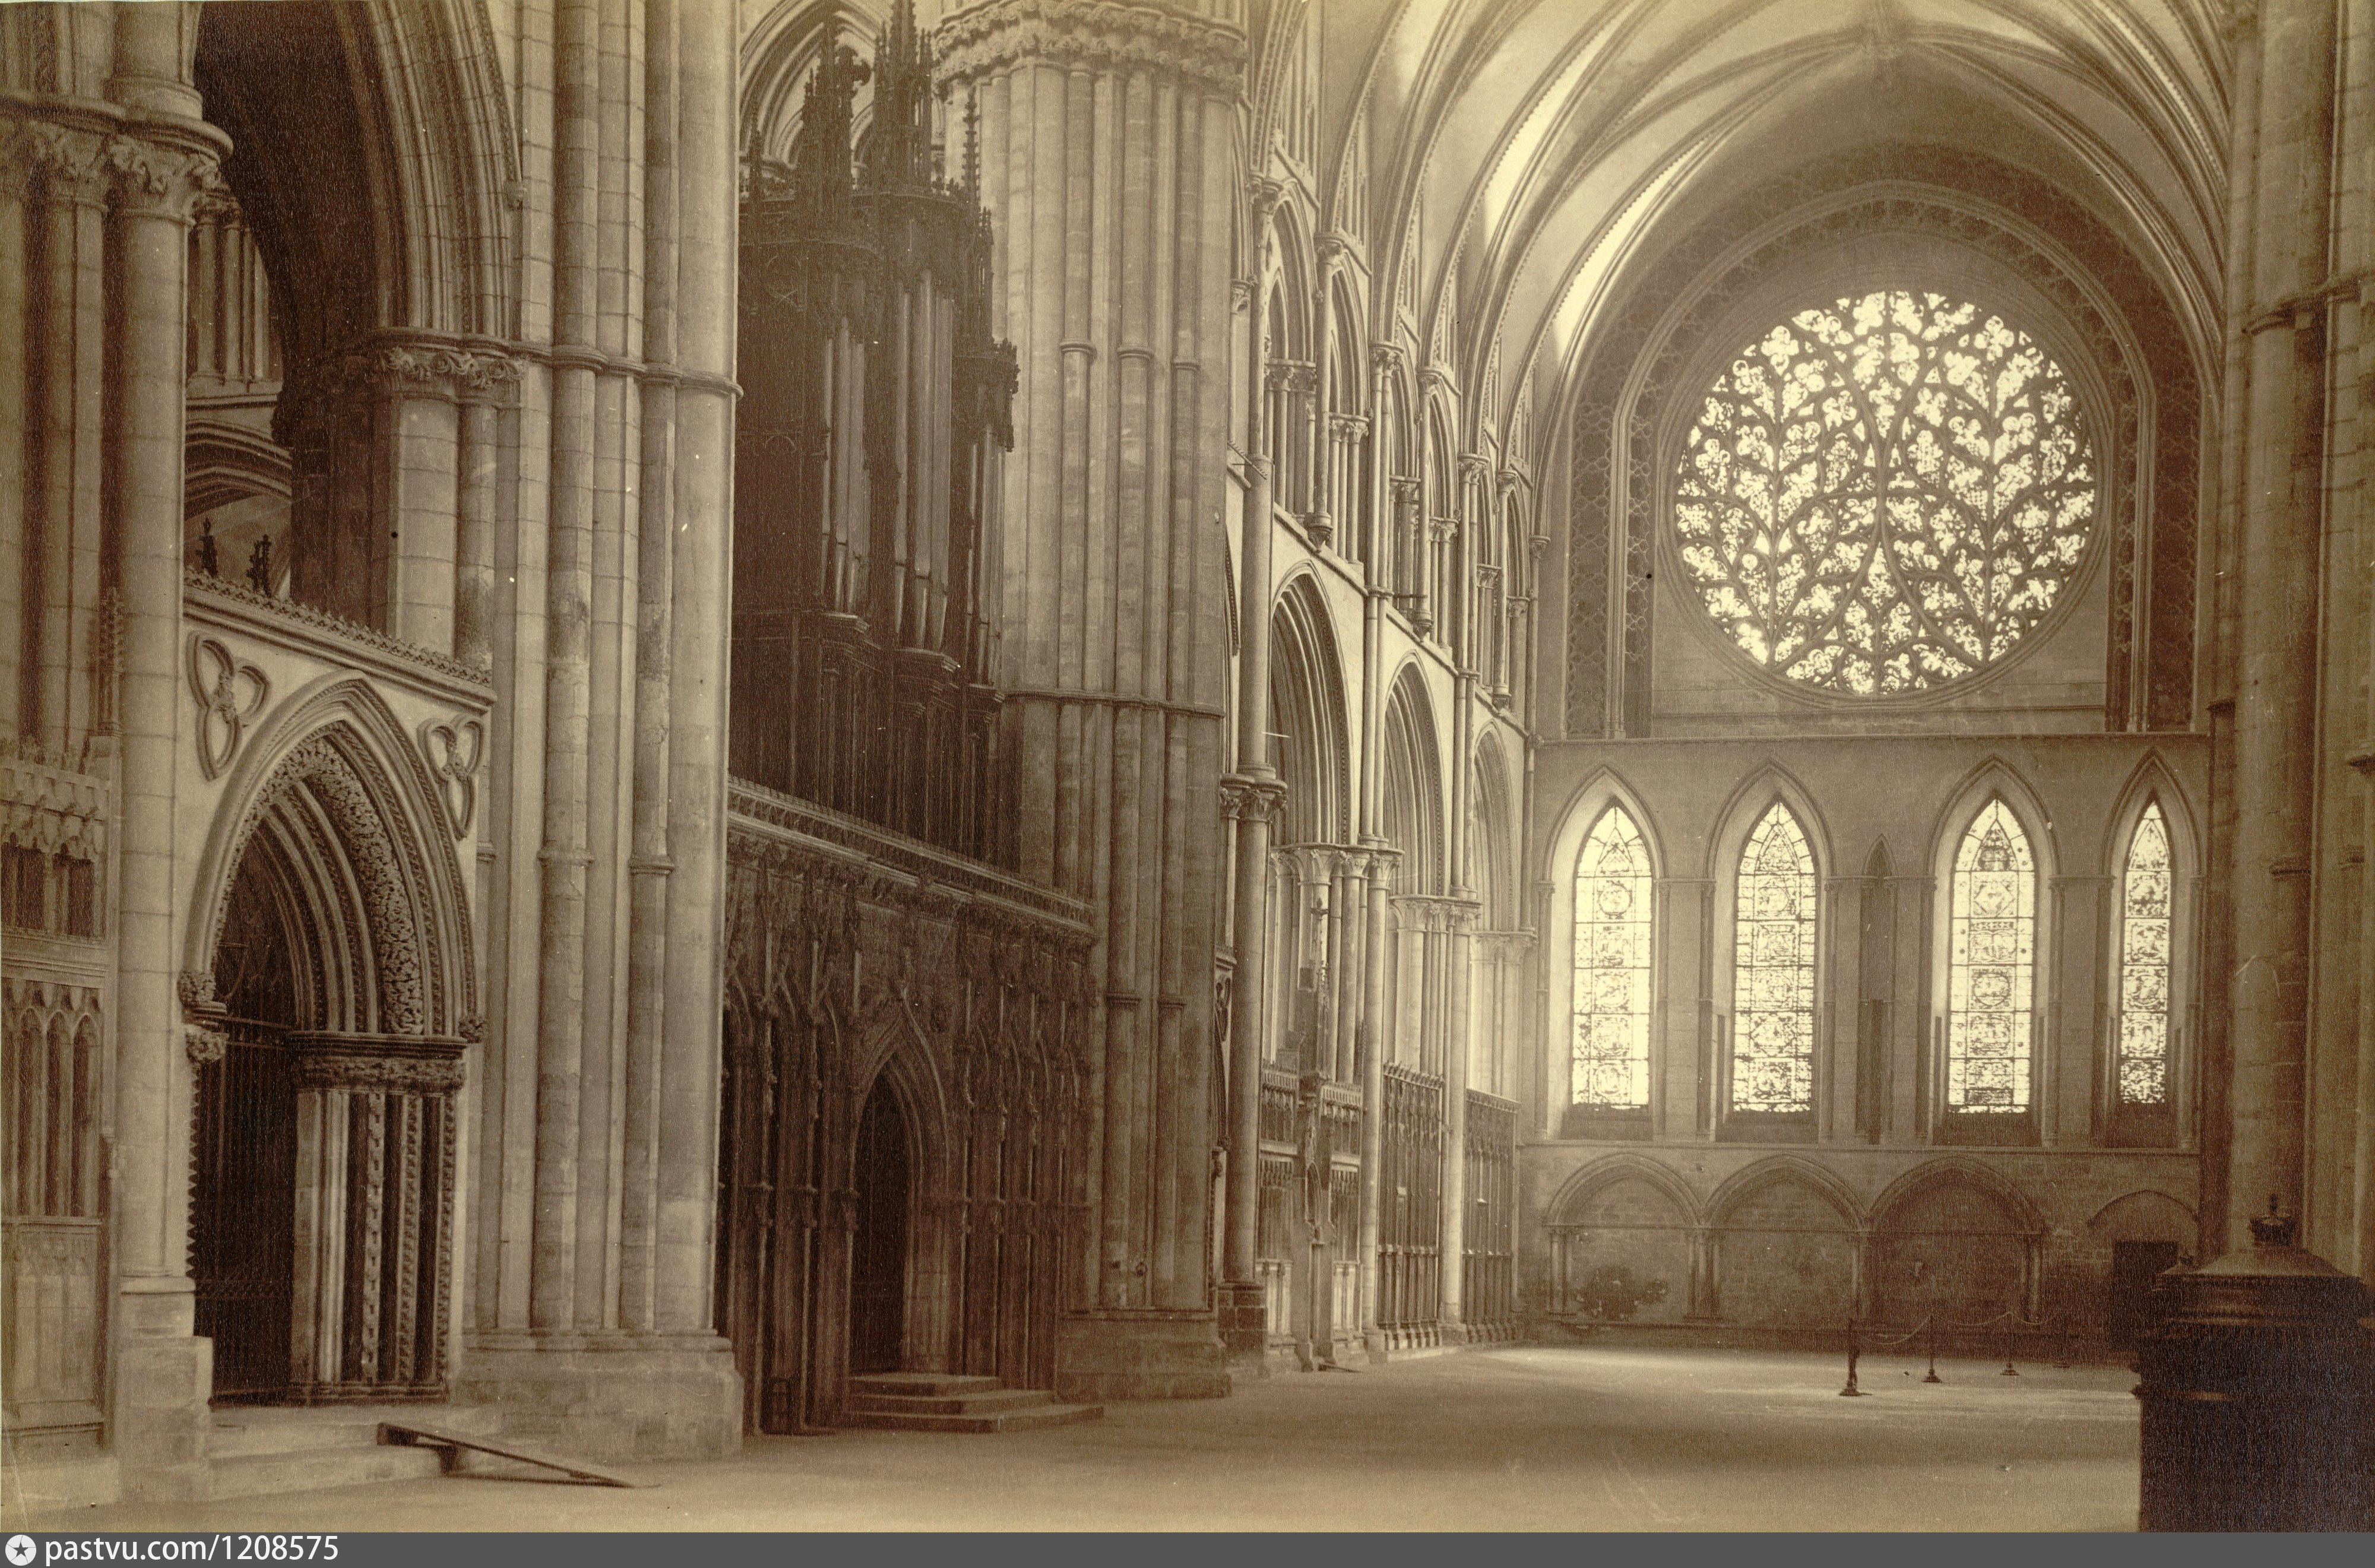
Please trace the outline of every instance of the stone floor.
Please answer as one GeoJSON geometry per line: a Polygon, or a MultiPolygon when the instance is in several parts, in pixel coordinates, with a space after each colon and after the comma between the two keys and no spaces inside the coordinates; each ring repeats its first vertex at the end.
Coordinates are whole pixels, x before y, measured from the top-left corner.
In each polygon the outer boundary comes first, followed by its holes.
{"type": "Polygon", "coordinates": [[[996,1436],[854,1431],[826,1437],[755,1439],[732,1461],[643,1468],[649,1490],[623,1491],[481,1479],[439,1479],[185,1506],[112,1505],[53,1527],[237,1530],[568,1529],[1749,1529],[2122,1530],[2133,1527],[2137,1503],[2138,1410],[2123,1367],[2027,1368],[2011,1379],[1992,1362],[1942,1364],[1944,1385],[1923,1385],[1919,1361],[1866,1357],[1861,1382],[1873,1397],[1841,1399],[1841,1358],[1792,1353],[1514,1347],[1343,1373],[1279,1376],[1225,1400],[1111,1406],[1104,1421],[996,1436]]]}

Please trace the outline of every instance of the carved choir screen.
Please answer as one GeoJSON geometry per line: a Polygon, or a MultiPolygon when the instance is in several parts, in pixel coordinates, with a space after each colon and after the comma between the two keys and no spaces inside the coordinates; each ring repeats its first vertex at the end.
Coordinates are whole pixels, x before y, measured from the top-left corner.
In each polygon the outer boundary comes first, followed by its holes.
{"type": "MultiPolygon", "coordinates": [[[[715,1293],[718,1330],[734,1343],[751,1430],[791,1433],[832,1426],[842,1413],[851,1371],[892,1367],[993,1375],[1018,1388],[1052,1386],[1058,1316],[1085,1303],[1087,1091],[1084,933],[1055,897],[946,857],[910,851],[925,878],[822,846],[800,828],[870,835],[787,799],[743,789],[735,797],[715,1293]],[[885,1213],[885,1168],[894,1163],[908,1219],[885,1213]],[[888,1090],[891,1104],[876,1102],[877,1140],[860,1150],[868,1098],[888,1090]],[[896,1120],[904,1157],[887,1158],[880,1126],[896,1120]],[[962,890],[998,891],[997,904],[962,890]]],[[[872,839],[874,855],[895,854],[896,840],[872,839]]]]}
{"type": "Polygon", "coordinates": [[[996,587],[999,454],[1010,447],[1015,352],[989,334],[991,230],[979,200],[972,114],[963,171],[949,175],[935,132],[931,51],[903,4],[882,34],[870,66],[839,43],[827,47],[810,82],[789,163],[751,166],[742,219],[731,713],[732,771],[742,777],[993,864],[1013,859],[998,739],[996,587]],[[855,94],[871,77],[871,124],[853,140],[855,94]]]}
{"type": "Polygon", "coordinates": [[[1391,1350],[1435,1345],[1439,1335],[1440,1303],[1442,1162],[1445,1150],[1444,1090],[1440,1078],[1391,1063],[1386,1067],[1378,1271],[1378,1324],[1391,1350]]]}
{"type": "Polygon", "coordinates": [[[1265,1326],[1271,1345],[1295,1343],[1300,1353],[1328,1359],[1358,1347],[1361,1336],[1358,1302],[1360,1113],[1356,1091],[1307,1073],[1299,1079],[1275,1073],[1267,1076],[1260,1091],[1260,1159],[1256,1268],[1264,1291],[1265,1326]]]}
{"type": "Polygon", "coordinates": [[[1496,1096],[1471,1091],[1468,1094],[1466,1130],[1466,1197],[1469,1208],[1463,1232],[1464,1271],[1461,1308],[1472,1337],[1514,1334],[1517,1316],[1515,1260],[1516,1220],[1516,1103],[1496,1096]]]}

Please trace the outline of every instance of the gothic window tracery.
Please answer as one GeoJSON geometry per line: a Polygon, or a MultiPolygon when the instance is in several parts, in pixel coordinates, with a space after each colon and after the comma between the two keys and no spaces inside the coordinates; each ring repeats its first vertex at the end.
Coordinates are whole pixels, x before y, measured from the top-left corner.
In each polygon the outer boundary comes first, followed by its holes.
{"type": "Polygon", "coordinates": [[[1652,886],[1648,848],[1636,822],[1621,805],[1611,803],[1591,828],[1578,859],[1575,895],[1575,985],[1571,1092],[1574,1104],[1607,1109],[1639,1109],[1648,1106],[1652,886]]]}
{"type": "Polygon", "coordinates": [[[1731,1094],[1732,1110],[1766,1114],[1799,1114],[1812,1111],[1818,886],[1812,849],[1795,817],[1785,804],[1777,800],[1750,832],[1738,866],[1735,930],[1734,1018],[1731,1094]]]}
{"type": "Polygon", "coordinates": [[[2147,804],[2131,836],[2122,876],[2117,1080],[2121,1102],[2139,1106],[2165,1106],[2169,1095],[2172,876],[2170,843],[2165,820],[2156,801],[2147,804]]]}
{"type": "Polygon", "coordinates": [[[1965,832],[1956,853],[1952,880],[1947,1036],[1947,1107],[1952,1112],[1991,1114],[2022,1114],[2029,1108],[2036,902],[2036,866],[2026,835],[2003,799],[1991,798],[1965,832]]]}
{"type": "Polygon", "coordinates": [[[2002,658],[2043,621],[2074,577],[2095,530],[2097,464],[2069,378],[2036,340],[1983,306],[1930,292],[1882,289],[1801,310],[1744,347],[1707,392],[1678,463],[1673,521],[1684,572],[1710,618],[1748,657],[1795,683],[1864,698],[1922,691],[1971,675],[2002,658]]]}

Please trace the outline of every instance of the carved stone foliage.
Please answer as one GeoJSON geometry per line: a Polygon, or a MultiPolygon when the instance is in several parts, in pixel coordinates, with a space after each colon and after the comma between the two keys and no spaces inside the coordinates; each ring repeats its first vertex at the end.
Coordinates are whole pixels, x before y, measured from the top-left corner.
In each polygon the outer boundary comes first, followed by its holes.
{"type": "Polygon", "coordinates": [[[42,853],[96,861],[103,858],[112,791],[106,780],[67,765],[45,753],[37,741],[28,737],[0,744],[0,841],[42,853]]]}
{"type": "Polygon", "coordinates": [[[1110,0],[995,0],[966,9],[941,26],[938,37],[945,77],[955,79],[975,77],[1020,61],[1043,61],[1075,69],[1152,72],[1169,75],[1212,90],[1234,93],[1243,88],[1247,55],[1245,32],[1235,25],[1182,12],[1110,0]]]}
{"type": "Polygon", "coordinates": [[[246,725],[254,724],[270,699],[270,680],[260,667],[240,657],[219,638],[201,631],[191,636],[188,653],[189,680],[198,709],[195,741],[201,772],[208,781],[219,777],[232,763],[246,725]]]}
{"type": "MultiPolygon", "coordinates": [[[[265,804],[246,824],[230,862],[236,866],[266,813],[281,812],[290,842],[330,872],[332,881],[351,884],[366,913],[368,934],[355,933],[344,961],[355,980],[376,979],[376,1028],[391,1034],[422,1034],[441,1026],[450,1014],[445,978],[448,962],[436,921],[429,914],[430,867],[421,845],[397,828],[405,815],[385,778],[349,755],[351,738],[334,729],[313,735],[285,757],[257,797],[265,804]],[[313,805],[303,810],[288,810],[285,792],[301,788],[313,805]]],[[[370,1020],[327,1020],[357,1028],[370,1020]]],[[[219,933],[224,912],[214,916],[219,933]]]]}
{"type": "Polygon", "coordinates": [[[302,1090],[333,1090],[431,1093],[460,1090],[466,1079],[462,1042],[410,1036],[373,1037],[336,1034],[296,1034],[289,1037],[291,1064],[297,1087],[302,1090]]]}

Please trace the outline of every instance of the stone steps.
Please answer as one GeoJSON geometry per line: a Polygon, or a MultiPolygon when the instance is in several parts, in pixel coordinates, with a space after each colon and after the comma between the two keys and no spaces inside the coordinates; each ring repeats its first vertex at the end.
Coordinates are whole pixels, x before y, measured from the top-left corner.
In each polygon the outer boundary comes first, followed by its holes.
{"type": "Polygon", "coordinates": [[[1028,1430],[1102,1418],[1103,1406],[1057,1404],[1048,1391],[1008,1389],[996,1378],[938,1373],[901,1373],[854,1377],[843,1424],[853,1427],[977,1433],[1028,1430]]]}
{"type": "Polygon", "coordinates": [[[311,1407],[218,1407],[207,1451],[212,1475],[209,1494],[216,1498],[252,1496],[435,1477],[443,1470],[442,1457],[434,1449],[383,1445],[377,1432],[382,1421],[421,1421],[460,1433],[492,1436],[502,1426],[501,1411],[484,1407],[408,1403],[311,1407]]]}

